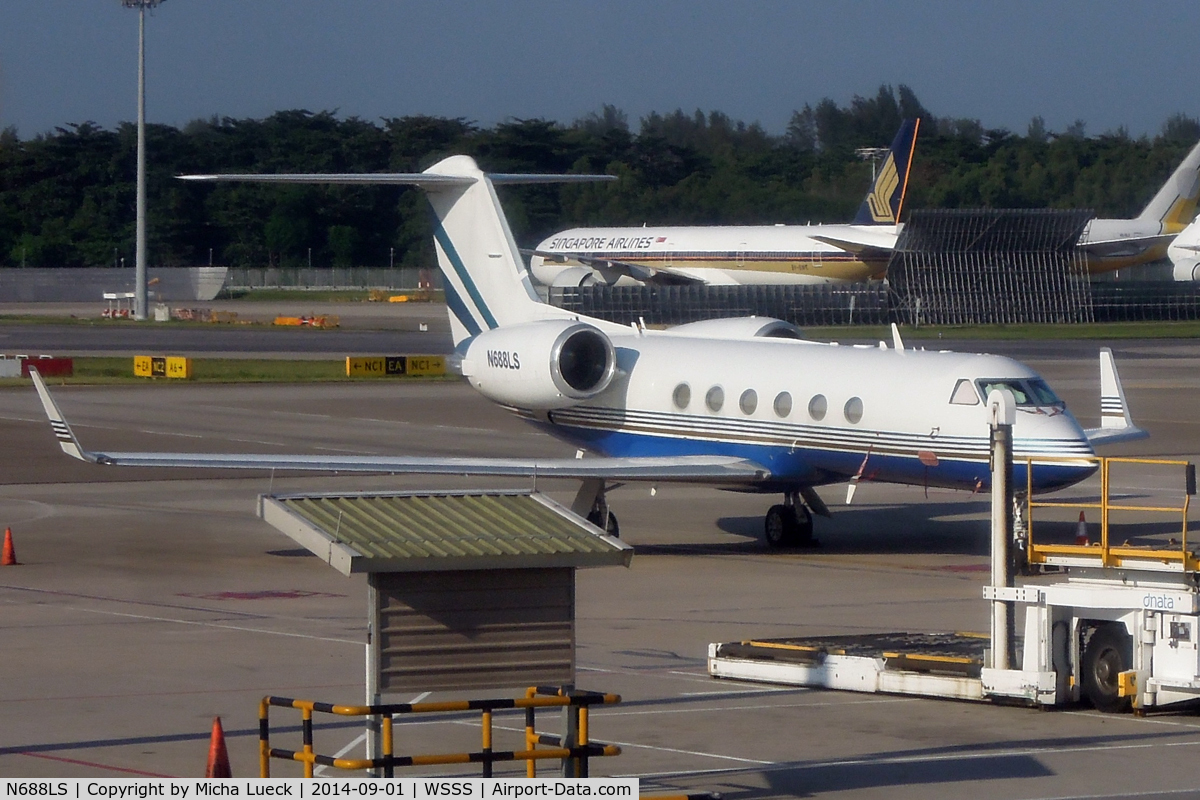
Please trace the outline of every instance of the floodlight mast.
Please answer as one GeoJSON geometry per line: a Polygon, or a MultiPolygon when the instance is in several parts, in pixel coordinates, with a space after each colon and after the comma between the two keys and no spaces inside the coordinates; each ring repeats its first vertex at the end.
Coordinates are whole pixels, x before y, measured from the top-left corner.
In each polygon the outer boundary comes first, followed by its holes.
{"type": "Polygon", "coordinates": [[[886,147],[861,147],[855,149],[855,155],[861,160],[865,161],[870,160],[872,167],[872,183],[874,183],[876,176],[877,163],[890,152],[890,148],[886,147]]]}
{"type": "Polygon", "coordinates": [[[156,8],[163,0],[121,0],[123,8],[138,8],[139,14],[138,88],[136,214],[135,301],[134,316],[136,320],[147,320],[146,218],[145,185],[145,65],[144,52],[145,30],[145,12],[147,8],[156,8]]]}

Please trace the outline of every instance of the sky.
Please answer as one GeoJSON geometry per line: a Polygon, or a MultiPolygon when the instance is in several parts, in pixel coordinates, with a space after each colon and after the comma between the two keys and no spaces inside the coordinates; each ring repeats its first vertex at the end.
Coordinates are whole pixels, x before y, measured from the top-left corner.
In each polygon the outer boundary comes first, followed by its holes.
{"type": "MultiPolygon", "coordinates": [[[[986,128],[1004,127],[1024,135],[1031,117],[1041,115],[1052,132],[1083,119],[1089,136],[1124,127],[1133,135],[1154,134],[1173,112],[1200,118],[1200,90],[1193,59],[1200,36],[1200,3],[1186,2],[908,0],[875,1],[551,0],[166,0],[147,16],[147,120],[179,126],[207,117],[261,118],[283,109],[327,110],[371,120],[418,114],[465,118],[486,126],[511,118],[545,118],[567,123],[611,103],[624,111],[633,125],[648,112],[715,110],[782,134],[793,111],[828,96],[844,106],[856,95],[873,96],[881,84],[909,84],[928,111],[939,116],[978,118],[986,128]]],[[[0,128],[15,127],[22,139],[87,120],[108,128],[136,119],[137,13],[115,0],[3,0],[0,10],[0,128]]]]}

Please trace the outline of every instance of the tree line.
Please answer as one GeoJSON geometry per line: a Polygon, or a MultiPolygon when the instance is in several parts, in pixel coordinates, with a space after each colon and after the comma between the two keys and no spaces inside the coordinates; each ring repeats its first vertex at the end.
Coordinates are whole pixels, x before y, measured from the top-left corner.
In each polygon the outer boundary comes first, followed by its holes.
{"type": "MultiPolygon", "coordinates": [[[[608,172],[620,180],[604,185],[510,187],[501,192],[518,243],[531,246],[552,232],[573,226],[643,224],[747,224],[845,222],[852,218],[870,182],[871,165],[856,156],[855,148],[888,145],[904,117],[922,118],[907,208],[1033,207],[1090,208],[1105,217],[1135,216],[1200,137],[1200,122],[1181,113],[1167,119],[1157,136],[1134,138],[1122,129],[1088,137],[1083,120],[1055,133],[1034,117],[1024,134],[983,127],[978,120],[933,116],[908,86],[884,86],[872,97],[856,97],[845,107],[829,99],[796,111],[781,136],[715,111],[650,113],[633,128],[623,111],[611,105],[568,124],[544,119],[513,119],[486,128],[464,119],[413,116],[369,121],[332,112],[282,111],[262,120],[221,118],[147,127],[148,254],[151,265],[328,266],[432,266],[432,219],[418,190],[395,187],[268,186],[245,184],[200,185],[174,180],[177,174],[211,172],[414,172],[453,152],[473,155],[485,170],[501,172],[608,172]]],[[[22,140],[12,128],[0,132],[0,267],[112,266],[134,261],[136,127],[128,122],[111,131],[85,121],[22,140]]]]}

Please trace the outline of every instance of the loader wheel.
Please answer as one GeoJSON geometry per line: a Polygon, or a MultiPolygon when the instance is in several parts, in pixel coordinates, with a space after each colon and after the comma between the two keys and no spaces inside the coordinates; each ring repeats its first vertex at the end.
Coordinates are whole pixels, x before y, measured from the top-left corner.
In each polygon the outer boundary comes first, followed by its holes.
{"type": "Polygon", "coordinates": [[[1131,708],[1131,698],[1118,696],[1119,673],[1131,668],[1132,656],[1132,642],[1123,625],[1118,623],[1110,623],[1097,628],[1088,641],[1083,655],[1082,688],[1084,694],[1097,710],[1107,713],[1121,712],[1131,708]]]}

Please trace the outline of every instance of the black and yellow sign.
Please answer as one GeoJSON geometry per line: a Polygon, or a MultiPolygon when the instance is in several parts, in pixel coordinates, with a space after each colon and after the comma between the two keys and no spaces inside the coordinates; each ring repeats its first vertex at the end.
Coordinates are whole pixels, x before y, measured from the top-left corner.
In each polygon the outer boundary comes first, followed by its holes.
{"type": "Polygon", "coordinates": [[[357,377],[431,376],[445,375],[445,357],[438,355],[409,355],[404,356],[346,357],[346,376],[357,377]]]}
{"type": "Polygon", "coordinates": [[[133,372],[135,376],[146,377],[161,377],[179,379],[189,379],[193,376],[191,358],[179,357],[134,356],[133,372]]]}

